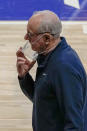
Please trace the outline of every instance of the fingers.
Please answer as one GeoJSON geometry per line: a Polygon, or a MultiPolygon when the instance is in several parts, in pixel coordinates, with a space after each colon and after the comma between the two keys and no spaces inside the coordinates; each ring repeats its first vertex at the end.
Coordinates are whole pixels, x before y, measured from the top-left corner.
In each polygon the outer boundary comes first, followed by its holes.
{"type": "Polygon", "coordinates": [[[22,48],[21,46],[17,52],[16,51],[16,56],[21,56],[21,54],[23,58],[24,57],[24,53],[22,52],[22,48]]]}
{"type": "Polygon", "coordinates": [[[16,51],[17,60],[16,64],[17,70],[19,76],[22,77],[28,72],[29,67],[29,62],[25,56],[24,55],[22,51],[22,47],[21,46],[17,52],[16,51]],[[26,64],[27,62],[28,64],[26,64]]]}
{"type": "Polygon", "coordinates": [[[17,64],[16,62],[17,71],[19,75],[20,76],[24,76],[25,73],[27,73],[30,67],[30,62],[25,58],[21,57],[17,57],[17,64]]]}
{"type": "Polygon", "coordinates": [[[20,47],[19,50],[22,50],[22,47],[20,47]]]}
{"type": "Polygon", "coordinates": [[[26,61],[26,59],[22,57],[17,57],[17,60],[20,61],[26,61]]]}
{"type": "Polygon", "coordinates": [[[21,78],[23,76],[32,68],[36,61],[32,61],[25,57],[23,51],[22,53],[22,48],[21,46],[17,52],[16,51],[17,59],[16,65],[18,74],[21,78]]]}
{"type": "Polygon", "coordinates": [[[17,66],[25,64],[26,61],[27,60],[22,57],[17,57],[17,66]]]}
{"type": "Polygon", "coordinates": [[[17,57],[17,61],[18,65],[24,65],[22,64],[29,65],[31,64],[31,60],[30,62],[27,58],[19,57],[17,57]]]}
{"type": "Polygon", "coordinates": [[[22,61],[18,62],[17,61],[17,66],[25,64],[25,62],[20,62],[22,61]]]}

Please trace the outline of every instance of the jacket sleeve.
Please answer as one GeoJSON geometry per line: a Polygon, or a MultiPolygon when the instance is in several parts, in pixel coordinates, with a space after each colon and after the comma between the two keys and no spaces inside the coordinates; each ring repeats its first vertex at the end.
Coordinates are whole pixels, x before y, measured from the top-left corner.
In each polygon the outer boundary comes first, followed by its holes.
{"type": "Polygon", "coordinates": [[[34,88],[34,82],[30,74],[28,73],[24,76],[26,77],[20,78],[18,75],[19,84],[21,89],[25,95],[26,96],[33,102],[34,88]]]}
{"type": "Polygon", "coordinates": [[[55,77],[54,80],[54,86],[55,84],[54,88],[57,98],[60,108],[64,116],[64,131],[82,131],[83,125],[83,118],[82,114],[83,106],[83,92],[81,80],[79,75],[77,71],[76,73],[76,69],[75,71],[70,65],[66,64],[62,64],[58,67],[54,69],[56,69],[54,72],[55,77]]]}

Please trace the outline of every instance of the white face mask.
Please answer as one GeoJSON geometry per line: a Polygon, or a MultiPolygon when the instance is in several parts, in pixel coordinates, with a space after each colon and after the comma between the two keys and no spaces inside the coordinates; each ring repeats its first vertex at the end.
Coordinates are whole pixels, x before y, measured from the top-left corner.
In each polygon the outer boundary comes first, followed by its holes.
{"type": "MultiPolygon", "coordinates": [[[[45,50],[38,53],[37,51],[34,51],[32,50],[30,45],[33,45],[36,44],[36,42],[38,42],[42,38],[44,34],[42,35],[33,42],[32,43],[28,41],[25,43],[25,45],[23,46],[22,51],[26,57],[32,59],[34,62],[37,58],[39,54],[43,54],[46,53],[48,51],[45,50]],[[31,56],[30,56],[31,55],[31,56]],[[30,57],[31,57],[31,58],[30,57]]],[[[48,50],[51,50],[54,49],[57,46],[48,49],[48,50]]]]}
{"type": "MultiPolygon", "coordinates": [[[[38,51],[33,51],[31,48],[32,45],[37,44],[37,42],[44,36],[42,35],[34,41],[33,42],[29,42],[27,39],[27,41],[22,48],[22,52],[24,53],[25,57],[27,57],[27,59],[34,61],[35,61],[40,53],[36,52],[38,51]]],[[[42,51],[41,54],[43,53],[42,51]]]]}
{"type": "Polygon", "coordinates": [[[32,50],[31,47],[31,43],[28,42],[30,41],[27,41],[22,48],[22,51],[27,59],[31,61],[35,61],[37,59],[38,55],[38,53],[37,52],[32,50]]]}

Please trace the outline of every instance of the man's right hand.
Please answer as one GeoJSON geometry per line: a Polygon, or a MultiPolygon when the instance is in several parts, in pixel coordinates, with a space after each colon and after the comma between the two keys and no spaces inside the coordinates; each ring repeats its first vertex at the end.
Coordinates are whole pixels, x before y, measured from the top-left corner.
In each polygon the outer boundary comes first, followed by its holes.
{"type": "Polygon", "coordinates": [[[21,48],[16,52],[17,60],[16,65],[19,78],[20,77],[24,77],[33,66],[34,65],[36,61],[32,61],[32,62],[27,59],[24,55],[22,51],[22,48],[21,48]]]}

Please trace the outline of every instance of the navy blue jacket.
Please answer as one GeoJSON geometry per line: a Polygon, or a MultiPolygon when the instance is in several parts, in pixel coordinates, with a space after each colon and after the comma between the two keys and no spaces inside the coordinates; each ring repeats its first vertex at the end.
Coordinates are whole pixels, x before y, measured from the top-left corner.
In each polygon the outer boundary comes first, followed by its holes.
{"type": "Polygon", "coordinates": [[[19,80],[20,86],[25,95],[33,102],[33,112],[32,117],[33,115],[32,121],[33,131],[85,131],[84,128],[84,119],[83,115],[86,93],[86,73],[82,64],[77,54],[67,43],[65,39],[66,38],[61,37],[61,41],[54,50],[47,55],[46,56],[42,55],[39,55],[37,61],[38,64],[35,82],[29,73],[28,72],[24,78],[19,78],[19,80]]]}

